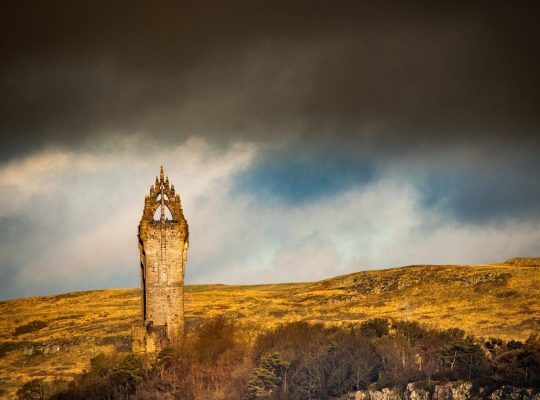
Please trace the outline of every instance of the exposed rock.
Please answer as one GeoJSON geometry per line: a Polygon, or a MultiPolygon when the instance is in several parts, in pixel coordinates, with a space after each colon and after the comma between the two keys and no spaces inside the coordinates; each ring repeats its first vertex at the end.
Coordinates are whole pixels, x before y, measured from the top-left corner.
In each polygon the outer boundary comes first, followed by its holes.
{"type": "Polygon", "coordinates": [[[42,354],[47,355],[56,353],[62,350],[63,346],[59,344],[55,343],[50,343],[46,344],[37,344],[24,347],[23,353],[26,355],[42,354]]]}
{"type": "Polygon", "coordinates": [[[405,393],[405,398],[411,400],[430,400],[430,395],[429,391],[424,388],[418,383],[409,383],[406,388],[405,393]]]}
{"type": "Polygon", "coordinates": [[[374,400],[400,400],[402,397],[397,389],[395,389],[383,388],[382,391],[376,391],[371,394],[371,399],[374,400]]]}
{"type": "Polygon", "coordinates": [[[456,381],[443,384],[435,385],[432,395],[423,383],[417,382],[408,384],[404,393],[394,388],[384,388],[381,390],[362,390],[344,395],[339,399],[346,400],[417,400],[469,400],[474,399],[507,400],[540,400],[540,393],[534,393],[534,390],[530,388],[518,388],[510,386],[504,386],[494,391],[489,397],[485,395],[485,388],[481,388],[477,394],[473,397],[473,383],[465,381],[456,381]]]}
{"type": "MultiPolygon", "coordinates": [[[[384,388],[380,390],[357,391],[354,396],[354,400],[398,400],[402,399],[411,400],[469,400],[473,398],[473,386],[471,382],[456,381],[438,385],[435,385],[433,393],[428,390],[424,383],[417,382],[408,384],[404,393],[396,389],[384,388]]],[[[347,399],[353,397],[346,397],[347,399]]]]}
{"type": "Polygon", "coordinates": [[[98,346],[109,345],[114,345],[115,351],[124,352],[131,352],[131,337],[127,336],[86,337],[82,336],[78,336],[67,339],[61,339],[44,342],[27,342],[17,345],[13,344],[9,350],[22,350],[24,355],[35,355],[40,354],[47,355],[51,355],[61,351],[65,351],[71,347],[76,346],[82,343],[100,345],[98,346]]]}
{"type": "Polygon", "coordinates": [[[471,382],[461,382],[463,383],[455,382],[451,382],[446,385],[449,385],[452,395],[452,400],[466,400],[472,398],[472,392],[473,386],[471,382]]]}
{"type": "Polygon", "coordinates": [[[433,400],[453,400],[453,396],[451,388],[448,384],[443,384],[445,385],[435,385],[433,396],[433,400]]]}
{"type": "Polygon", "coordinates": [[[449,382],[442,385],[435,385],[435,388],[433,392],[433,400],[467,400],[472,398],[473,394],[473,386],[471,382],[455,381],[457,382],[449,382]]]}
{"type": "Polygon", "coordinates": [[[366,391],[357,391],[354,396],[354,400],[370,400],[370,397],[368,392],[366,391]]]}
{"type": "Polygon", "coordinates": [[[354,400],[401,400],[402,397],[397,389],[384,388],[380,391],[376,390],[362,391],[358,391],[355,393],[354,400]]]}
{"type": "Polygon", "coordinates": [[[534,394],[533,389],[527,388],[518,388],[511,386],[503,386],[492,393],[490,397],[491,400],[540,400],[540,394],[534,394]]]}

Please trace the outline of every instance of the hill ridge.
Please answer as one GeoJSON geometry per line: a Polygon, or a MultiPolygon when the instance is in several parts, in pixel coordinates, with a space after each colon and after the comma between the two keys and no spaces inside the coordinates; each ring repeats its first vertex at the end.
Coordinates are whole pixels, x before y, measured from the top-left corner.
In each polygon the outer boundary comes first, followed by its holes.
{"type": "MultiPolygon", "coordinates": [[[[406,319],[442,329],[458,327],[479,337],[500,337],[504,339],[525,339],[531,332],[540,328],[540,268],[529,264],[521,265],[500,263],[471,265],[415,265],[379,270],[366,270],[311,282],[246,285],[198,284],[186,286],[186,326],[191,329],[218,315],[234,319],[252,330],[266,329],[281,323],[299,320],[334,325],[346,326],[373,318],[406,319]]],[[[101,352],[129,351],[132,327],[140,322],[140,289],[126,288],[73,292],[47,296],[37,296],[0,302],[0,389],[10,390],[31,378],[69,377],[87,367],[89,359],[101,352]]]]}

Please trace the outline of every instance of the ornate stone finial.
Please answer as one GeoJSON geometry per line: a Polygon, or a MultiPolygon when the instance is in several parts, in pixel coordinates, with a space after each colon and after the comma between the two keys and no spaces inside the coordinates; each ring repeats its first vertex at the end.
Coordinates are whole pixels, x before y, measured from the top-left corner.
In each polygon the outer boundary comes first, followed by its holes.
{"type": "Polygon", "coordinates": [[[164,171],[163,166],[160,166],[160,181],[163,182],[164,180],[164,171]]]}

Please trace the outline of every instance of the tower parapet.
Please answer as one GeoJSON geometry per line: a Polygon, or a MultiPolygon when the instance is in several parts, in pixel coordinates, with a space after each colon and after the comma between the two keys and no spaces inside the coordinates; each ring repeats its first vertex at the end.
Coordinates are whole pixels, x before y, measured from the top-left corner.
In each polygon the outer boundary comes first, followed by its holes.
{"type": "Polygon", "coordinates": [[[144,208],[138,231],[140,258],[142,296],[141,309],[144,332],[139,329],[135,336],[134,351],[151,353],[159,350],[167,346],[175,346],[182,337],[184,329],[184,280],[189,242],[188,224],[183,214],[180,199],[161,166],[159,178],[156,177],[155,184],[150,187],[149,195],[145,196],[144,208]]]}

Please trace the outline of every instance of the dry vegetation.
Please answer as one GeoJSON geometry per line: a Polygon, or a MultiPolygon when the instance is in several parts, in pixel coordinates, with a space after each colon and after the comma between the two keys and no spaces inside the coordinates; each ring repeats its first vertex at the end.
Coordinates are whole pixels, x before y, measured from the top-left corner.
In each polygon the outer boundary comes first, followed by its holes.
{"type": "MultiPolygon", "coordinates": [[[[220,316],[234,319],[254,332],[287,322],[304,321],[343,326],[373,318],[393,318],[420,322],[426,326],[445,328],[458,327],[475,336],[525,340],[540,324],[540,267],[528,265],[519,266],[506,264],[469,266],[413,266],[386,270],[361,272],[329,279],[320,282],[245,286],[207,285],[194,285],[186,287],[186,313],[188,330],[196,327],[209,318],[220,316]]],[[[131,327],[139,318],[140,294],[139,289],[115,289],[11,300],[0,303],[0,393],[11,394],[22,383],[39,377],[47,380],[70,377],[88,367],[89,359],[102,352],[129,351],[131,327]]]]}

